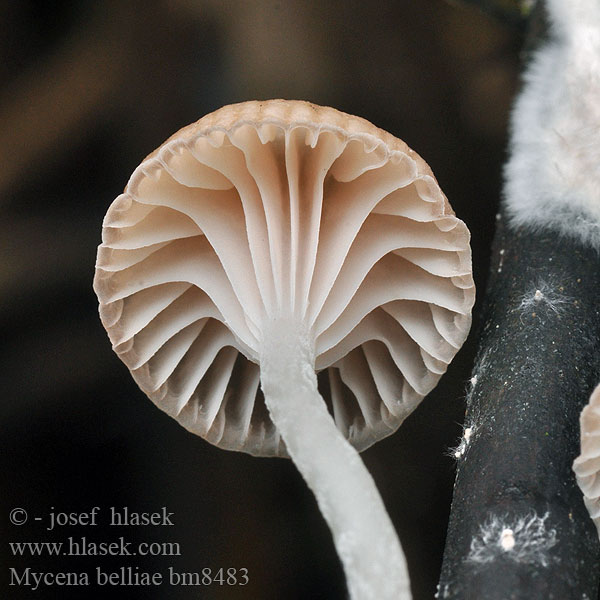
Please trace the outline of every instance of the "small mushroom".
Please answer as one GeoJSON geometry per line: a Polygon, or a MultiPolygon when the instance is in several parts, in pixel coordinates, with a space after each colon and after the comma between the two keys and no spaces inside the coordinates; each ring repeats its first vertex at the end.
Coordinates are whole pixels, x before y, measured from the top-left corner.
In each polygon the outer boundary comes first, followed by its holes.
{"type": "Polygon", "coordinates": [[[585,505],[600,535],[600,385],[598,385],[591,395],[589,402],[583,409],[580,416],[581,442],[580,454],[573,463],[573,468],[579,486],[583,493],[585,505]]]}
{"type": "Polygon", "coordinates": [[[360,118],[300,101],[271,100],[226,106],[179,131],[142,162],[105,217],[94,285],[100,304],[100,315],[115,350],[149,398],[192,432],[219,446],[263,456],[290,456],[314,493],[335,540],[352,599],[410,598],[405,560],[396,535],[374,483],[357,452],[395,431],[437,382],[468,334],[474,297],[468,229],[456,218],[426,163],[404,143],[360,118]]]}

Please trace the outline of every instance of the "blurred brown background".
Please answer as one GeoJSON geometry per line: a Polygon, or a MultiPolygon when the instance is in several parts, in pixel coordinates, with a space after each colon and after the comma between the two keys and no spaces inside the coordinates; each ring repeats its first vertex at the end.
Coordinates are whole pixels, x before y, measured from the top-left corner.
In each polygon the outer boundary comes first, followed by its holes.
{"type": "MultiPolygon", "coordinates": [[[[496,20],[468,5],[442,0],[318,1],[294,0],[85,0],[66,2],[0,2],[0,318],[4,391],[0,408],[2,439],[0,450],[0,536],[9,541],[64,541],[69,535],[95,541],[173,541],[181,544],[182,557],[15,558],[6,543],[1,546],[2,586],[8,586],[8,567],[38,571],[113,571],[135,565],[142,571],[200,571],[204,568],[247,568],[250,581],[245,587],[67,588],[47,588],[32,592],[12,585],[0,595],[7,598],[248,599],[344,599],[344,578],[327,529],[308,490],[290,461],[257,458],[218,450],[184,430],[145,399],[113,352],[99,321],[91,281],[103,214],[141,159],[177,129],[224,104],[252,99],[281,98],[304,99],[365,117],[404,140],[428,161],[457,213],[471,228],[476,283],[482,296],[505,151],[507,115],[517,83],[520,37],[518,20],[496,20]],[[67,527],[49,533],[33,518],[55,511],[87,511],[99,505],[103,522],[111,506],[154,512],[164,506],[176,514],[174,528],[67,527]],[[14,506],[28,509],[30,520],[20,528],[9,523],[8,514],[14,506]]],[[[441,383],[396,433],[362,455],[376,480],[407,553],[416,600],[432,599],[437,584],[455,469],[447,450],[459,439],[465,387],[474,351],[473,335],[441,383]]]]}

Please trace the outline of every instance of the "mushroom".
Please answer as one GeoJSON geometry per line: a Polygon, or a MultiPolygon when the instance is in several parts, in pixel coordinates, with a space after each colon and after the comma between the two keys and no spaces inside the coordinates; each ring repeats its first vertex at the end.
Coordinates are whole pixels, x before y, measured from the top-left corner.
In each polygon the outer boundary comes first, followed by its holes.
{"type": "Polygon", "coordinates": [[[584,496],[584,503],[595,525],[600,536],[600,404],[600,385],[598,385],[591,394],[589,402],[583,409],[580,416],[581,442],[581,448],[580,455],[574,460],[573,467],[578,484],[584,496]]]}
{"type": "Polygon", "coordinates": [[[456,218],[426,163],[404,143],[359,117],[300,101],[273,100],[229,105],[180,130],[143,161],[105,216],[94,284],[100,303],[100,315],[114,349],[148,397],[190,431],[221,447],[260,456],[290,456],[313,492],[331,530],[353,599],[410,598],[404,554],[373,480],[356,452],[395,431],[437,382],[467,336],[474,296],[468,229],[456,218]]]}

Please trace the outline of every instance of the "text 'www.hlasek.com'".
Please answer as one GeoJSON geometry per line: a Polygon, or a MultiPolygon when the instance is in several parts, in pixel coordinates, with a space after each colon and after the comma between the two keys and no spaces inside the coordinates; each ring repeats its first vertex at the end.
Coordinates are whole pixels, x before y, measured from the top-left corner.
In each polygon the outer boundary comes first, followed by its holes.
{"type": "Polygon", "coordinates": [[[67,586],[128,587],[189,586],[243,586],[249,583],[248,569],[240,566],[206,566],[194,571],[182,570],[170,565],[159,568],[148,568],[148,564],[162,564],[162,557],[182,557],[182,547],[178,541],[154,539],[157,532],[167,538],[170,528],[176,525],[174,513],[163,507],[154,512],[138,512],[126,507],[113,507],[103,508],[96,506],[81,512],[63,512],[52,507],[45,513],[35,514],[22,507],[13,508],[8,516],[14,534],[13,541],[9,541],[9,551],[15,564],[8,566],[8,585],[35,590],[67,586]],[[97,539],[96,530],[108,535],[109,539],[97,539]],[[140,540],[140,532],[148,534],[149,540],[140,540]],[[25,534],[28,539],[16,539],[25,534]]]}

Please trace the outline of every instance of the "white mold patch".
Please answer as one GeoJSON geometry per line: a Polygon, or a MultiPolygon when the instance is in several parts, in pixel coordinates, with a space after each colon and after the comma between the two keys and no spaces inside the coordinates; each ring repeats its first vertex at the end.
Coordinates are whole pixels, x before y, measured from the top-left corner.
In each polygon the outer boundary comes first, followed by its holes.
{"type": "Polygon", "coordinates": [[[512,517],[493,515],[481,526],[478,533],[471,542],[470,551],[466,561],[479,564],[491,563],[501,557],[510,559],[518,563],[548,567],[551,560],[549,551],[557,542],[556,530],[547,528],[546,523],[550,513],[546,512],[543,517],[539,517],[535,512],[522,517],[512,517]]]}
{"type": "Polygon", "coordinates": [[[506,528],[501,531],[500,537],[500,544],[501,548],[505,551],[511,551],[514,549],[515,543],[514,531],[510,528],[506,528]]]}
{"type": "Polygon", "coordinates": [[[473,426],[468,426],[463,429],[463,433],[459,443],[453,448],[451,448],[449,454],[457,460],[463,457],[467,450],[470,441],[474,431],[473,426]]]}
{"type": "Polygon", "coordinates": [[[473,405],[472,399],[476,389],[479,379],[484,375],[488,368],[489,364],[488,358],[490,350],[486,350],[477,361],[473,371],[473,376],[467,381],[465,401],[468,408],[462,433],[461,438],[455,446],[448,449],[447,456],[458,460],[464,457],[470,444],[479,430],[483,420],[481,412],[478,405],[473,405]]]}
{"type": "Polygon", "coordinates": [[[518,310],[524,313],[530,313],[534,316],[541,311],[551,312],[557,315],[561,314],[568,305],[573,303],[573,299],[563,293],[564,289],[561,285],[553,285],[545,281],[539,281],[525,294],[524,294],[518,307],[518,310]]]}
{"type": "Polygon", "coordinates": [[[472,396],[475,390],[479,380],[488,370],[489,362],[488,360],[490,352],[488,348],[478,359],[475,365],[472,376],[468,382],[466,399],[468,405],[472,396]]]}
{"type": "Polygon", "coordinates": [[[502,271],[504,260],[505,250],[504,248],[499,250],[499,262],[497,270],[498,273],[501,273],[502,271]]]}

